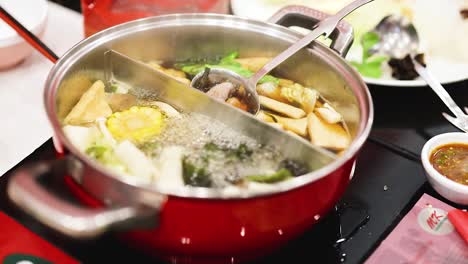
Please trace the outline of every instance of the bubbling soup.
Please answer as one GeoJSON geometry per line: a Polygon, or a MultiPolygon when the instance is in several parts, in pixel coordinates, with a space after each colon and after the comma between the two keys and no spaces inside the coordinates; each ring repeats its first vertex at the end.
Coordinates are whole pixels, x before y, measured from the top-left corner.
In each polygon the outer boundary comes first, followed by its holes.
{"type": "Polygon", "coordinates": [[[309,169],[307,165],[283,156],[276,146],[260,144],[255,140],[206,115],[179,111],[170,105],[161,101],[142,100],[127,92],[124,86],[116,85],[111,93],[106,93],[103,81],[96,81],[85,93],[63,121],[63,130],[72,144],[100,164],[120,175],[137,178],[164,189],[175,190],[186,187],[246,189],[266,187],[308,173],[309,169]]]}
{"type": "MultiPolygon", "coordinates": [[[[139,179],[163,189],[174,190],[187,187],[210,188],[237,190],[273,190],[275,184],[309,173],[310,169],[305,163],[285,157],[274,144],[264,145],[210,117],[197,113],[179,111],[165,102],[154,100],[143,100],[128,91],[132,89],[124,84],[116,83],[105,89],[105,84],[98,80],[84,93],[62,122],[64,131],[71,143],[95,161],[118,174],[139,179]]],[[[255,116],[260,120],[294,135],[308,140],[311,144],[340,154],[350,146],[351,139],[342,116],[313,87],[306,87],[292,80],[284,79],[274,75],[267,75],[259,81],[256,89],[260,97],[261,111],[255,116]]],[[[195,61],[175,62],[150,61],[146,63],[155,70],[162,72],[188,85],[194,76],[202,72],[208,73],[211,68],[223,68],[231,70],[245,77],[249,77],[271,59],[266,57],[238,58],[238,53],[234,52],[226,56],[195,61]]],[[[227,83],[206,83],[202,91],[218,100],[245,111],[250,112],[246,104],[244,88],[227,83]]]]}

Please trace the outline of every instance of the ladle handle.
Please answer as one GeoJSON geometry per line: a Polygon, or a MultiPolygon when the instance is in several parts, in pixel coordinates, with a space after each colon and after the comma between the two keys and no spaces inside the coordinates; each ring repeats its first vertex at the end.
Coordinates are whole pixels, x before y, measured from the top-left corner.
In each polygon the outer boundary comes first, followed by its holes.
{"type": "MultiPolygon", "coordinates": [[[[298,5],[290,5],[281,9],[271,17],[268,20],[269,23],[278,24],[287,27],[295,26],[307,29],[313,28],[321,21],[331,16],[330,15],[312,8],[298,5]]],[[[347,21],[341,21],[330,36],[331,42],[330,48],[339,53],[342,57],[346,56],[352,44],[354,39],[352,26],[347,21]]]]}
{"type": "Polygon", "coordinates": [[[353,11],[359,7],[373,1],[374,0],[356,0],[346,6],[342,9],[335,15],[329,17],[321,21],[303,38],[299,40],[266,64],[249,79],[250,86],[255,87],[258,81],[269,72],[275,68],[279,65],[315,40],[322,35],[330,36],[337,26],[340,21],[346,16],[353,11]]]}
{"type": "Polygon", "coordinates": [[[73,161],[70,157],[64,159],[47,162],[38,162],[27,167],[18,170],[14,172],[8,183],[7,189],[7,193],[9,197],[15,204],[33,215],[44,224],[64,234],[74,238],[85,239],[93,238],[102,234],[111,228],[125,227],[130,228],[132,223],[137,222],[141,223],[142,219],[148,219],[147,223],[156,223],[156,210],[148,208],[144,206],[132,205],[124,205],[111,208],[103,208],[97,209],[80,207],[58,197],[45,189],[38,181],[40,177],[47,173],[54,173],[64,175],[68,172],[68,168],[73,161]]]}

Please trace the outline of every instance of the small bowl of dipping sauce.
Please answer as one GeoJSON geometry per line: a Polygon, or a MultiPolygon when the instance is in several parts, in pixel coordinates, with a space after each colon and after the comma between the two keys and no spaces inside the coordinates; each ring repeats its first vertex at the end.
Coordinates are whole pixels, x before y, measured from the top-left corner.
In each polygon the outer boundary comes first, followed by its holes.
{"type": "Polygon", "coordinates": [[[427,174],[429,182],[438,193],[447,199],[458,204],[464,205],[468,205],[468,133],[445,133],[431,138],[423,147],[421,155],[422,162],[427,174]]]}

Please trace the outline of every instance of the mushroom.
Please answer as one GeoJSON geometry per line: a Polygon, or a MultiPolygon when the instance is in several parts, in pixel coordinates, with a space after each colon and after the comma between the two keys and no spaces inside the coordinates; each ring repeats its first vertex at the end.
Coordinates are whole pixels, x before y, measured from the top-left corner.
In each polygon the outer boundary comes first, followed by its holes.
{"type": "Polygon", "coordinates": [[[106,95],[106,99],[109,105],[113,112],[120,112],[128,109],[137,104],[137,99],[134,95],[130,94],[109,93],[107,94],[106,95]]]}

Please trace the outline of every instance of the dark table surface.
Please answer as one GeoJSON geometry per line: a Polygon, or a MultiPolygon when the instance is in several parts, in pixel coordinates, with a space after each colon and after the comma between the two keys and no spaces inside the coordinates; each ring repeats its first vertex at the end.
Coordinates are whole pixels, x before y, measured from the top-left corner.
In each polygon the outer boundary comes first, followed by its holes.
{"type": "MultiPolygon", "coordinates": [[[[256,261],[255,263],[362,263],[392,230],[420,197],[424,192],[456,207],[460,207],[442,198],[427,184],[421,163],[417,159],[423,145],[430,137],[441,133],[458,131],[441,116],[441,111],[448,111],[437,96],[427,87],[406,88],[370,86],[375,106],[375,120],[370,140],[366,143],[358,159],[355,176],[338,206],[338,210],[334,211],[300,237],[272,255],[256,261]],[[349,239],[338,245],[336,241],[343,236],[349,239]]],[[[117,240],[110,234],[93,241],[75,241],[55,233],[13,206],[5,196],[5,188],[11,171],[0,178],[0,209],[34,232],[83,263],[107,263],[111,257],[113,263],[163,263],[117,240]]],[[[458,104],[464,106],[468,106],[468,81],[445,85],[458,104]]],[[[21,166],[28,162],[55,158],[53,146],[50,139],[16,167],[21,166]]],[[[78,1],[62,0],[62,4],[78,10],[78,1]]]]}

